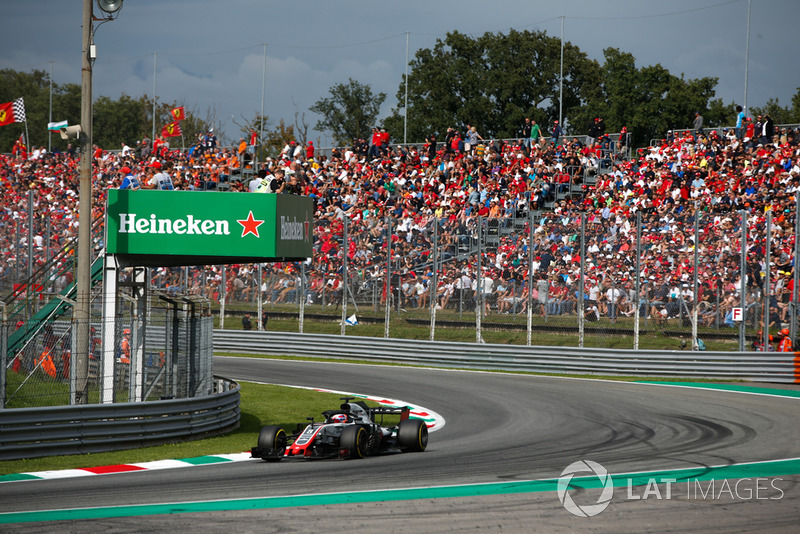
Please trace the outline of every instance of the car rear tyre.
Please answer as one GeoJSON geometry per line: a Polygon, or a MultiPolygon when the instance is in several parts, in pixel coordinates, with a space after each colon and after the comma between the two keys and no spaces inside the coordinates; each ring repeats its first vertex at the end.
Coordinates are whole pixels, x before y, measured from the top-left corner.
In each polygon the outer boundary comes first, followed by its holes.
{"type": "Polygon", "coordinates": [[[263,460],[274,462],[279,461],[283,458],[286,448],[287,437],[285,431],[281,428],[277,426],[264,426],[260,432],[258,440],[258,448],[265,452],[263,456],[263,460]]]}
{"type": "Polygon", "coordinates": [[[340,450],[346,450],[344,457],[347,458],[358,459],[366,456],[368,441],[368,435],[364,427],[354,425],[345,427],[340,437],[340,450]]]}
{"type": "Polygon", "coordinates": [[[428,441],[428,430],[424,421],[417,419],[407,419],[400,422],[397,439],[398,447],[404,452],[420,452],[426,449],[428,441]]]}

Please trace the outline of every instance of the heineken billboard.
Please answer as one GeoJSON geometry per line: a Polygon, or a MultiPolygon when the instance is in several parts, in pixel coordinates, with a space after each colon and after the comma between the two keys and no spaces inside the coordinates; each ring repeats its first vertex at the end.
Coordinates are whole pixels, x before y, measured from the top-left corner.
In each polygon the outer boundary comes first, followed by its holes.
{"type": "Polygon", "coordinates": [[[313,200],[307,197],[279,194],[143,190],[124,190],[110,189],[108,193],[106,233],[107,253],[117,255],[122,265],[166,266],[299,260],[311,257],[313,237],[313,200]]]}

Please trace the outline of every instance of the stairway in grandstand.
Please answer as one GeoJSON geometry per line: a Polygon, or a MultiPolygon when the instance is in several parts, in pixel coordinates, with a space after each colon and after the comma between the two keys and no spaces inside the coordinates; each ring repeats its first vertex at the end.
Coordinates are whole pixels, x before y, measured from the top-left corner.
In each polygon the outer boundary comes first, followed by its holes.
{"type": "MultiPolygon", "coordinates": [[[[75,279],[41,306],[39,306],[48,288],[53,287],[55,281],[68,273],[74,273],[77,239],[73,239],[64,246],[59,253],[37,267],[30,277],[20,283],[4,301],[8,323],[21,325],[8,335],[7,351],[8,361],[19,351],[48,323],[61,317],[73,306],[77,293],[77,285],[75,279]]],[[[103,278],[103,257],[99,256],[93,262],[91,268],[91,283],[93,288],[103,278]]],[[[102,224],[98,220],[92,230],[94,248],[99,241],[99,236],[102,232],[102,224]]]]}

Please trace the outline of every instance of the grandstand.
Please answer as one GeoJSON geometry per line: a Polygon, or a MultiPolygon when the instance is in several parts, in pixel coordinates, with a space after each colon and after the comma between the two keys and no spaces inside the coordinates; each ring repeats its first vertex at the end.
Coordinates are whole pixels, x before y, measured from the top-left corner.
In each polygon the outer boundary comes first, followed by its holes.
{"type": "MultiPolygon", "coordinates": [[[[269,304],[304,302],[311,306],[339,305],[345,293],[354,304],[379,309],[386,301],[385,281],[389,270],[392,303],[397,309],[426,308],[515,315],[531,312],[546,319],[584,316],[610,328],[623,318],[638,315],[654,330],[669,324],[684,325],[696,312],[698,325],[733,332],[732,309],[744,308],[748,331],[790,328],[796,333],[797,301],[794,273],[797,194],[800,190],[800,156],[797,125],[778,126],[773,137],[740,138],[732,129],[670,132],[667,138],[635,151],[622,135],[562,137],[557,145],[546,139],[529,148],[519,139],[485,141],[466,150],[441,144],[391,145],[374,157],[366,144],[316,151],[288,145],[279,156],[260,163],[241,158],[235,149],[199,143],[184,152],[160,146],[151,154],[97,150],[94,155],[94,219],[102,220],[106,189],[119,187],[128,173],[144,183],[171,163],[175,190],[250,192],[280,169],[285,171],[281,192],[308,195],[315,199],[315,253],[302,278],[297,264],[233,265],[211,268],[153,269],[153,286],[169,293],[201,294],[215,300],[254,302],[259,294],[269,304]],[[344,249],[348,266],[346,294],[336,283],[342,280],[344,249]],[[392,258],[387,258],[387,228],[391,228],[392,258]],[[345,220],[350,238],[342,243],[345,220]]],[[[39,293],[31,302],[44,302],[70,285],[70,272],[46,272],[36,281],[31,275],[65,249],[77,233],[78,156],[39,149],[0,156],[0,180],[3,208],[0,217],[0,290],[5,297],[22,288],[39,293]]]]}

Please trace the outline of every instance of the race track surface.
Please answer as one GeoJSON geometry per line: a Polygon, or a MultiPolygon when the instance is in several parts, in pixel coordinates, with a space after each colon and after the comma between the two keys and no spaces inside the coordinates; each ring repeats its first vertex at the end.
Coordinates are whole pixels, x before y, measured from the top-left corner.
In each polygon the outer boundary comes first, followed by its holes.
{"type": "MultiPolygon", "coordinates": [[[[79,479],[18,482],[0,485],[0,512],[183,502],[490,483],[507,483],[558,478],[567,466],[579,460],[597,461],[612,474],[738,464],[800,457],[800,429],[796,423],[800,399],[629,383],[413,368],[239,358],[215,358],[215,374],[239,380],[327,388],[400,399],[434,410],[445,418],[445,428],[431,434],[427,452],[416,454],[398,454],[353,461],[287,461],[276,463],[253,461],[79,479]]],[[[793,473],[770,479],[777,488],[759,498],[692,498],[690,485],[674,485],[672,498],[663,498],[630,499],[628,487],[616,487],[610,507],[595,517],[579,518],[566,511],[554,491],[510,493],[372,503],[342,504],[70,521],[69,532],[171,530],[175,531],[304,532],[329,529],[398,532],[516,529],[573,532],[577,530],[661,532],[702,530],[792,532],[800,515],[800,477],[793,473]]],[[[0,526],[0,530],[53,531],[54,521],[0,526]]],[[[572,494],[576,501],[596,502],[597,493],[588,489],[572,494]]],[[[644,487],[633,491],[641,497],[644,487]]]]}

